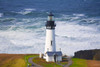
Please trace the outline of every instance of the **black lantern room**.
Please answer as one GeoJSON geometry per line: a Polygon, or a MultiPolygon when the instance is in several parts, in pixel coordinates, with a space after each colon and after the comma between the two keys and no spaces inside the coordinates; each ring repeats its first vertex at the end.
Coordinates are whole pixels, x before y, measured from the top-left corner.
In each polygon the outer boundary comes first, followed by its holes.
{"type": "Polygon", "coordinates": [[[55,29],[56,23],[55,25],[54,16],[50,11],[50,14],[48,16],[48,21],[46,23],[46,29],[55,29]]]}

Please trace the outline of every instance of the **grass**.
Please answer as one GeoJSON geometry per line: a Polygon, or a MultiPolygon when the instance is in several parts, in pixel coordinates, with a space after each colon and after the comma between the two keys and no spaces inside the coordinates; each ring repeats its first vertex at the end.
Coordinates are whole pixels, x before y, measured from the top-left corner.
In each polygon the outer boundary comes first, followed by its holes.
{"type": "MultiPolygon", "coordinates": [[[[45,59],[44,59],[37,57],[38,58],[34,58],[33,61],[35,63],[40,65],[44,67],[61,67],[63,66],[56,64],[58,63],[50,62],[46,62],[45,59]]],[[[60,62],[60,64],[65,65],[68,63],[67,59],[65,58],[61,59],[64,61],[60,62]]]]}
{"type": "MultiPolygon", "coordinates": [[[[32,57],[38,57],[38,55],[36,54],[29,54],[31,55],[27,54],[28,55],[22,54],[0,54],[0,67],[27,67],[28,64],[31,65],[28,61],[29,58],[32,57]]],[[[39,64],[44,67],[61,67],[61,66],[53,62],[47,62],[43,59],[38,58],[34,58],[33,61],[38,64],[39,64]]],[[[62,64],[64,64],[62,65],[67,64],[67,60],[66,62],[64,61],[60,63],[62,64]]],[[[66,59],[65,58],[65,60],[66,60],[66,59]]]]}
{"type": "Polygon", "coordinates": [[[59,62],[63,65],[66,65],[68,62],[67,58],[64,58],[63,56],[62,61],[63,62],[59,62]]]}
{"type": "Polygon", "coordinates": [[[35,54],[31,55],[33,54],[26,54],[28,55],[24,54],[0,54],[0,67],[27,67],[28,64],[31,65],[28,61],[28,59],[31,57],[35,57],[39,55],[35,54]]]}
{"type": "MultiPolygon", "coordinates": [[[[28,62],[28,59],[31,57],[37,57],[33,59],[33,62],[40,65],[44,67],[62,67],[62,66],[57,64],[53,62],[47,62],[43,59],[39,58],[39,55],[35,54],[33,55],[26,55],[25,58],[27,66],[29,64],[30,67],[31,65],[32,64],[28,62]]],[[[60,63],[63,65],[67,64],[67,63],[66,59],[63,60],[65,61],[60,63]]]]}
{"type": "Polygon", "coordinates": [[[38,55],[36,54],[32,55],[25,55],[24,60],[25,58],[26,66],[27,67],[28,63],[30,67],[31,65],[32,64],[28,62],[28,59],[31,57],[38,57],[38,55]]]}
{"type": "Polygon", "coordinates": [[[82,59],[74,58],[72,59],[73,63],[70,67],[87,67],[87,63],[85,59],[82,59]]]}
{"type": "Polygon", "coordinates": [[[9,64],[5,64],[4,67],[7,67],[5,66],[10,67],[25,67],[26,65],[24,59],[17,59],[13,61],[12,60],[9,64]]]}
{"type": "Polygon", "coordinates": [[[44,67],[61,67],[61,66],[53,62],[47,62],[43,59],[39,58],[35,58],[34,57],[33,62],[38,64],[44,67]]]}
{"type": "MultiPolygon", "coordinates": [[[[38,64],[44,67],[61,67],[63,66],[56,64],[58,63],[51,62],[47,62],[43,59],[39,58],[35,58],[34,57],[33,62],[38,64]]],[[[62,59],[65,61],[59,63],[63,64],[61,65],[66,65],[67,63],[66,59],[62,59]]]]}
{"type": "Polygon", "coordinates": [[[0,54],[0,67],[25,67],[26,65],[24,58],[24,55],[18,54],[20,55],[16,54],[0,54]]]}

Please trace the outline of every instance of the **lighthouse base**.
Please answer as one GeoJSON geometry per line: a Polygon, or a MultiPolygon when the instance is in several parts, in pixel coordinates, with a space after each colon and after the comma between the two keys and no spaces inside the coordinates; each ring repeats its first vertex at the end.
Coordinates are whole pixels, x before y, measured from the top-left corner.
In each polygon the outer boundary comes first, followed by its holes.
{"type": "Polygon", "coordinates": [[[62,61],[62,52],[60,51],[56,51],[58,52],[46,52],[46,53],[43,58],[48,62],[58,62],[62,61]]]}

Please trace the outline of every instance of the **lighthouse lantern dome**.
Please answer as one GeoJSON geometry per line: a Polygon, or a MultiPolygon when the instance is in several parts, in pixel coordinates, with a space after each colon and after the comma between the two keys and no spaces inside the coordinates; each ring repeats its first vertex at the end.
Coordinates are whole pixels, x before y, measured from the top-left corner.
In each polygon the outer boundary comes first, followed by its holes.
{"type": "Polygon", "coordinates": [[[54,21],[54,16],[51,11],[50,14],[48,16],[48,21],[54,21]]]}

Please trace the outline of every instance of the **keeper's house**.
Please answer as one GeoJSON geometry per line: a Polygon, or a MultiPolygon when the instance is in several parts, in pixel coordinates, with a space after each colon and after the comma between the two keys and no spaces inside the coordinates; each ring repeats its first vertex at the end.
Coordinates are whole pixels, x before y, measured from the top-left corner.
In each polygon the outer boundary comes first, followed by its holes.
{"type": "Polygon", "coordinates": [[[57,62],[62,61],[62,52],[60,51],[58,52],[47,52],[46,55],[46,61],[49,62],[57,62]]]}

